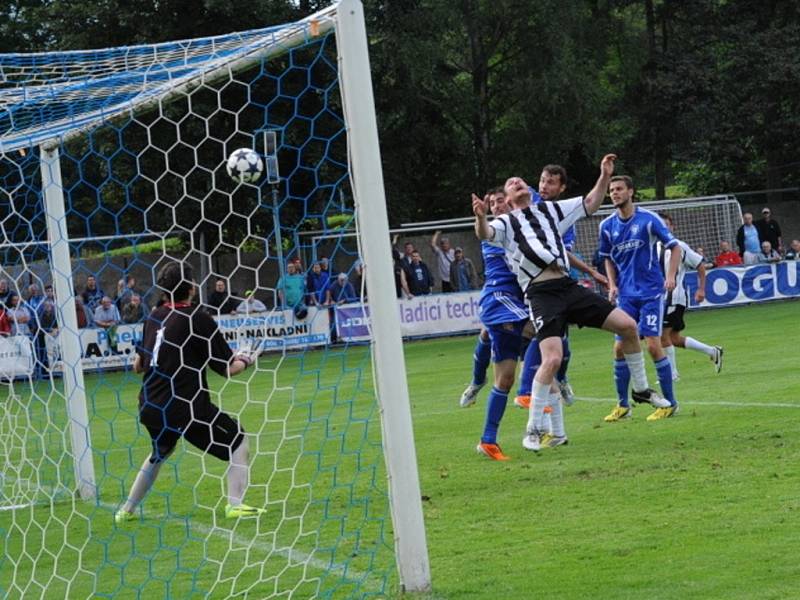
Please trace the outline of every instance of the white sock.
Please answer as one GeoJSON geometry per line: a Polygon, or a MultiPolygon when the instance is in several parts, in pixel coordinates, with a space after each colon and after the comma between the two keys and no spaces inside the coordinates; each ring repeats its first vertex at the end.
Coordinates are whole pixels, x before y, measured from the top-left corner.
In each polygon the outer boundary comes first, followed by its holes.
{"type": "Polygon", "coordinates": [[[649,387],[646,374],[643,353],[639,352],[624,355],[627,364],[631,375],[631,382],[633,390],[639,392],[646,390],[649,387]]]}
{"type": "Polygon", "coordinates": [[[711,357],[713,357],[715,353],[715,349],[714,348],[699,341],[693,338],[687,336],[685,339],[685,344],[686,348],[696,351],[701,352],[711,357]]]}
{"type": "Polygon", "coordinates": [[[550,399],[550,403],[551,411],[550,416],[551,426],[550,430],[551,435],[558,437],[562,437],[566,436],[563,410],[563,406],[560,393],[558,394],[551,394],[550,399]]]}
{"type": "Polygon", "coordinates": [[[540,432],[545,431],[544,426],[544,410],[550,401],[550,383],[542,383],[534,378],[532,389],[532,400],[530,406],[527,430],[530,431],[535,428],[540,432]]]}
{"type": "Polygon", "coordinates": [[[232,452],[228,472],[228,490],[229,504],[233,506],[238,506],[241,504],[249,483],[249,458],[247,438],[245,437],[237,448],[232,452]]]}
{"type": "Polygon", "coordinates": [[[142,465],[131,488],[129,496],[123,508],[126,512],[133,513],[137,507],[148,493],[158,475],[162,463],[151,463],[148,457],[142,465]]]}
{"type": "Polygon", "coordinates": [[[664,348],[665,353],[669,360],[672,369],[673,377],[677,375],[678,371],[677,369],[675,345],[671,345],[664,348]]]}

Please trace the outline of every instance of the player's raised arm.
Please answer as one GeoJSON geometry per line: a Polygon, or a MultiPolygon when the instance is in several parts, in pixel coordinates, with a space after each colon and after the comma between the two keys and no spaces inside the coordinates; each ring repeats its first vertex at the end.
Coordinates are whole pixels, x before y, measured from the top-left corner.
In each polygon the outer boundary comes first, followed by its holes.
{"type": "Polygon", "coordinates": [[[601,173],[594,187],[585,197],[584,202],[587,214],[593,214],[600,208],[605,198],[608,188],[610,179],[614,172],[614,168],[617,157],[615,154],[608,154],[603,157],[600,167],[601,173]]]}
{"type": "Polygon", "coordinates": [[[482,240],[489,240],[494,238],[494,230],[489,223],[487,217],[489,202],[488,194],[483,200],[473,193],[472,196],[472,210],[476,218],[475,227],[476,236],[482,240]]]}

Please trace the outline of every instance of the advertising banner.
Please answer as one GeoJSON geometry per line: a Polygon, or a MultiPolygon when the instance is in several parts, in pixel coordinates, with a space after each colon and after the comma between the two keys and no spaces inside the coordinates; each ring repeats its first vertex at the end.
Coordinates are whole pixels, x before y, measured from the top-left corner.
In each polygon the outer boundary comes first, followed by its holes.
{"type": "MultiPolygon", "coordinates": [[[[438,335],[467,331],[477,331],[481,326],[478,312],[480,291],[419,296],[409,299],[398,300],[402,337],[412,337],[438,335]]],[[[336,326],[339,339],[347,341],[361,341],[369,339],[368,327],[369,307],[361,304],[350,304],[336,307],[336,326]]]]}
{"type": "Polygon", "coordinates": [[[31,340],[26,336],[16,336],[4,337],[0,336],[0,378],[5,379],[12,379],[16,377],[23,377],[31,375],[33,371],[34,361],[33,345],[31,340]]]}
{"type": "Polygon", "coordinates": [[[777,263],[756,265],[745,267],[722,267],[709,270],[706,277],[705,300],[698,304],[693,300],[698,284],[696,271],[685,274],[685,282],[689,290],[690,308],[730,306],[749,303],[780,299],[796,298],[800,297],[800,261],[784,261],[777,263]]]}
{"type": "MultiPolygon", "coordinates": [[[[260,341],[262,351],[323,345],[330,342],[330,322],[327,309],[319,310],[310,306],[306,319],[298,320],[291,310],[249,315],[225,316],[216,319],[224,338],[235,352],[242,341],[260,341]]],[[[142,340],[143,324],[131,324],[102,329],[87,328],[79,331],[83,367],[85,371],[130,367],[133,363],[136,345],[142,340]]],[[[48,360],[54,371],[60,372],[58,338],[47,337],[48,360]]]]}

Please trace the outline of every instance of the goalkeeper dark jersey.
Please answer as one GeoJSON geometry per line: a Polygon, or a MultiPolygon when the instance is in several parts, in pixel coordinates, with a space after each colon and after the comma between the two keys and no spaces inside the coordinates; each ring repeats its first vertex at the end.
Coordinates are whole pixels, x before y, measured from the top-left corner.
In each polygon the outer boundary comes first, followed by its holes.
{"type": "Polygon", "coordinates": [[[211,405],[205,369],[209,367],[221,375],[226,375],[233,354],[213,318],[206,312],[188,304],[165,304],[152,312],[145,320],[142,343],[136,350],[141,358],[144,371],[143,383],[139,397],[140,417],[144,424],[182,429],[192,420],[208,415],[211,405]]]}

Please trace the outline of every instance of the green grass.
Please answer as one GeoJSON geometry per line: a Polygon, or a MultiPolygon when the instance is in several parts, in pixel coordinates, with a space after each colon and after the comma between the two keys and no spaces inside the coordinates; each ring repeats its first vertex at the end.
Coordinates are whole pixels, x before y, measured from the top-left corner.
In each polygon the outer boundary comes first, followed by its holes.
{"type": "MultiPolygon", "coordinates": [[[[501,428],[500,441],[511,462],[493,463],[474,452],[483,425],[486,391],[475,408],[458,409],[458,398],[469,378],[474,337],[411,342],[405,347],[433,581],[435,599],[525,599],[543,595],[564,598],[794,598],[800,577],[797,485],[800,478],[800,380],[796,356],[800,303],[788,302],[688,314],[689,335],[726,346],[726,366],[719,376],[703,354],[678,351],[681,379],[676,388],[683,411],[674,419],[647,424],[643,407],[627,422],[606,425],[601,420],[614,404],[609,334],[573,329],[570,378],[580,401],[565,411],[570,445],[532,455],[520,447],[526,414],[510,405],[501,428]]],[[[223,465],[183,447],[164,469],[139,523],[115,528],[111,517],[147,451],[147,438],[135,427],[136,378],[122,374],[86,377],[101,503],[94,505],[57,493],[57,502],[0,513],[0,597],[226,598],[397,597],[378,417],[365,347],[265,360],[249,385],[240,377],[225,387],[223,408],[237,413],[254,439],[253,485],[247,499],[268,506],[267,518],[232,525],[222,518],[223,465]]],[[[14,411],[5,410],[6,428],[0,422],[0,451],[17,458],[19,443],[7,435],[9,418],[25,419],[53,460],[19,469],[22,481],[37,472],[43,484],[71,478],[71,465],[58,450],[65,444],[63,399],[42,387],[14,411]]],[[[28,439],[27,455],[36,456],[36,444],[28,439]]]]}

